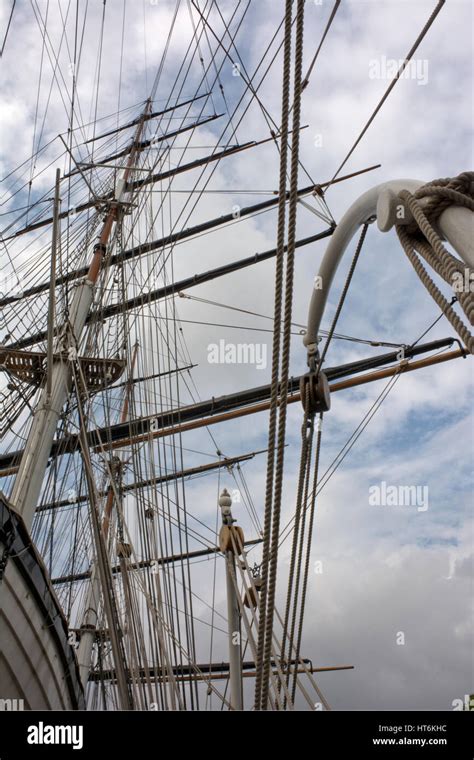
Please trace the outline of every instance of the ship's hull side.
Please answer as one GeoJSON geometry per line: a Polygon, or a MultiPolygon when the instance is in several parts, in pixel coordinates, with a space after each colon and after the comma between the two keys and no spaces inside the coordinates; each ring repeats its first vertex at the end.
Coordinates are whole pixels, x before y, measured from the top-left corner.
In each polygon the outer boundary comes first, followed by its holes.
{"type": "Polygon", "coordinates": [[[67,626],[44,565],[30,539],[21,519],[0,495],[0,709],[61,710],[84,709],[83,693],[78,674],[74,651],[69,643],[67,626]]]}

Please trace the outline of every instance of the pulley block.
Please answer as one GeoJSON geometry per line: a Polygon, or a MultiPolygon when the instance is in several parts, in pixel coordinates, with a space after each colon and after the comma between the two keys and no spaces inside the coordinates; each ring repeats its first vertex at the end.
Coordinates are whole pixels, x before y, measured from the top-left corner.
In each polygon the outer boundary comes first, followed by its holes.
{"type": "Polygon", "coordinates": [[[317,413],[329,411],[331,405],[329,385],[327,378],[324,372],[321,371],[317,372],[311,372],[302,376],[300,380],[300,389],[301,399],[303,407],[307,413],[317,413]]]}

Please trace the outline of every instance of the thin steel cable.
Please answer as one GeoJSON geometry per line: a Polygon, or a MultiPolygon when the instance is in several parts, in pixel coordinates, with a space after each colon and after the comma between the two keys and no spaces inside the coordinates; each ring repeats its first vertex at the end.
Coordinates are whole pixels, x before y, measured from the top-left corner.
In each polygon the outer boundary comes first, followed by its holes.
{"type": "Polygon", "coordinates": [[[352,279],[356,267],[365,239],[369,224],[368,222],[363,225],[357,247],[352,260],[336,310],[324,347],[323,351],[317,365],[316,373],[318,373],[325,359],[329,346],[334,335],[336,326],[344,304],[352,279]]]}
{"type": "Polygon", "coordinates": [[[447,0],[439,0],[435,8],[404,59],[398,70],[396,75],[393,79],[354,143],[337,169],[329,185],[331,185],[347,162],[359,144],[389,96],[396,84],[399,80],[401,75],[412,58],[417,49],[429,30],[444,4],[447,0]]]}

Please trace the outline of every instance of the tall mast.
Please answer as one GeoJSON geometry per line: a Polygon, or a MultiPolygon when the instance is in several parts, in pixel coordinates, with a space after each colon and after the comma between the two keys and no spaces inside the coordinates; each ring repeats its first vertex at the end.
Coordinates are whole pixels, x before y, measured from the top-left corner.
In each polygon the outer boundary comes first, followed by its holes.
{"type": "MultiPolygon", "coordinates": [[[[91,578],[87,592],[84,616],[81,626],[81,637],[77,655],[81,680],[85,690],[90,674],[93,645],[96,637],[100,594],[100,579],[98,561],[96,560],[92,563],[91,578]]],[[[107,499],[101,526],[101,531],[104,544],[106,547],[109,535],[110,521],[114,499],[114,489],[111,482],[107,494],[107,499]]],[[[130,400],[132,378],[138,351],[138,343],[136,343],[133,350],[128,382],[126,388],[125,396],[122,409],[121,418],[122,423],[127,420],[130,400]]]]}
{"type": "Polygon", "coordinates": [[[56,172],[54,203],[54,217],[52,233],[52,242],[51,261],[49,302],[48,323],[47,330],[48,334],[47,341],[47,365],[46,394],[48,400],[51,396],[51,386],[53,361],[54,339],[55,303],[56,274],[57,246],[59,227],[60,186],[60,170],[59,167],[56,172]]]}
{"type": "Polygon", "coordinates": [[[136,130],[133,148],[122,175],[117,182],[115,200],[111,203],[98,240],[94,247],[92,259],[87,273],[75,292],[71,304],[68,324],[63,324],[58,341],[58,354],[65,351],[67,355],[56,358],[50,374],[51,391],[48,397],[48,387],[43,389],[34,417],[11,496],[12,505],[22,517],[27,529],[31,529],[34,514],[39,498],[50,451],[60,414],[71,387],[71,362],[77,358],[77,349],[93,300],[94,291],[111,234],[118,216],[118,208],[124,197],[129,176],[135,160],[136,148],[140,141],[145,117],[152,106],[149,98],[136,130]]]}

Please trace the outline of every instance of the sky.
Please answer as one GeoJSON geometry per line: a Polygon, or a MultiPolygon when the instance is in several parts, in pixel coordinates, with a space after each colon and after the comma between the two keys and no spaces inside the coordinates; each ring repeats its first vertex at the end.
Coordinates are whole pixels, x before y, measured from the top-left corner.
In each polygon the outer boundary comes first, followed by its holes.
{"type": "MultiPolygon", "coordinates": [[[[338,710],[448,710],[473,689],[472,385],[471,360],[460,359],[403,376],[318,497],[302,652],[317,666],[352,664],[355,670],[321,674],[317,680],[332,708],[338,710]],[[402,506],[370,504],[371,487],[382,485],[418,488],[425,502],[402,506]]],[[[459,174],[472,166],[472,4],[467,0],[448,0],[417,52],[413,76],[400,80],[370,129],[344,167],[343,174],[381,163],[379,169],[331,187],[325,199],[336,222],[361,193],[377,184],[402,177],[425,181],[459,174]]],[[[300,171],[299,187],[331,179],[387,87],[390,61],[403,59],[435,6],[433,0],[343,0],[303,95],[300,158],[311,179],[300,171]]],[[[63,97],[68,85],[74,38],[75,3],[38,1],[17,4],[0,65],[0,173],[2,177],[68,127],[63,97]],[[42,46],[38,18],[47,12],[51,51],[59,46],[63,18],[67,31],[55,71],[46,51],[39,98],[38,85],[42,46]]],[[[270,382],[271,333],[251,333],[246,327],[270,328],[270,320],[227,310],[221,304],[269,316],[273,313],[274,263],[268,262],[190,290],[188,294],[217,302],[221,307],[180,298],[176,305],[193,363],[193,378],[203,399],[270,382]],[[208,363],[209,346],[217,341],[258,343],[266,349],[267,367],[208,363]],[[240,329],[192,324],[185,320],[239,325],[240,329]]],[[[438,316],[438,310],[413,271],[393,232],[383,234],[372,224],[338,325],[337,332],[373,340],[407,344],[417,340],[438,316]]],[[[106,2],[97,116],[125,109],[124,119],[136,114],[149,93],[175,11],[175,2],[106,2]]],[[[249,195],[241,191],[274,191],[278,185],[278,155],[271,141],[218,164],[208,188],[226,192],[204,194],[193,212],[182,216],[184,227],[268,197],[249,195]]],[[[177,246],[172,260],[175,279],[275,247],[277,214],[272,211],[177,246]]],[[[384,380],[332,395],[332,407],[324,420],[321,469],[324,473],[385,386],[384,380]]],[[[252,73],[283,15],[283,0],[253,0],[234,42],[247,71],[252,73]]],[[[224,116],[193,134],[190,153],[201,156],[220,136],[228,114],[243,94],[250,100],[244,77],[234,76],[237,51],[231,46],[220,75],[226,99],[216,85],[212,105],[224,116]]],[[[94,120],[98,47],[104,6],[95,2],[89,9],[77,82],[82,124],[94,120]]],[[[261,414],[211,428],[217,445],[228,457],[265,448],[269,417],[261,414]]],[[[313,280],[325,249],[326,240],[301,248],[296,255],[293,320],[304,327],[313,280]]],[[[181,2],[156,96],[163,103],[193,33],[186,1],[181,2]]],[[[289,405],[282,524],[293,515],[299,455],[300,406],[289,405]]],[[[223,477],[194,480],[187,488],[187,499],[201,520],[215,524],[217,490],[227,484],[223,477]]],[[[333,3],[306,1],[304,71],[309,67],[333,3]]],[[[281,59],[280,55],[259,90],[260,102],[278,125],[281,105],[281,59]]],[[[329,367],[387,350],[334,339],[326,358],[329,367]]],[[[253,102],[237,132],[239,142],[268,138],[268,127],[259,105],[253,102]]],[[[263,518],[265,456],[258,456],[243,469],[258,512],[263,518]]],[[[59,153],[57,140],[37,161],[46,171],[33,183],[33,198],[51,191],[55,167],[45,168],[59,153]]],[[[322,324],[328,328],[349,266],[353,242],[337,274],[322,324]]],[[[301,204],[298,211],[298,238],[321,231],[326,224],[301,204]]],[[[195,431],[186,435],[185,447],[215,455],[215,445],[205,431],[195,431]]],[[[307,364],[301,334],[292,341],[290,375],[302,374],[307,364]]],[[[283,607],[290,549],[288,540],[280,550],[278,605],[283,607]]],[[[241,14],[246,3],[224,0],[218,4],[225,19],[241,14]]],[[[454,335],[451,326],[443,319],[429,332],[426,341],[454,335]]],[[[27,198],[25,190],[12,198],[1,191],[5,212],[21,207],[27,198]]],[[[236,504],[234,512],[249,539],[256,533],[245,511],[236,504]]],[[[199,587],[205,588],[213,570],[205,563],[195,567],[199,587]]],[[[176,193],[169,210],[175,220],[185,205],[186,193],[176,193]]],[[[9,2],[3,0],[0,12],[0,38],[8,16],[9,2]]],[[[201,75],[197,62],[189,75],[191,95],[201,75]]],[[[6,248],[0,253],[3,272],[12,271],[6,248]]],[[[224,32],[215,8],[210,17],[218,35],[224,32]]],[[[186,174],[173,185],[177,191],[191,187],[186,174]]],[[[187,453],[186,466],[210,460],[187,453]]],[[[195,613],[209,620],[205,604],[195,613]]],[[[210,49],[203,44],[202,55],[207,63],[210,49]]],[[[215,646],[225,654],[224,637],[215,646]]],[[[225,613],[223,595],[217,605],[225,613]]],[[[258,549],[248,555],[258,561],[258,549]]]]}

